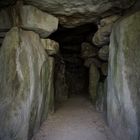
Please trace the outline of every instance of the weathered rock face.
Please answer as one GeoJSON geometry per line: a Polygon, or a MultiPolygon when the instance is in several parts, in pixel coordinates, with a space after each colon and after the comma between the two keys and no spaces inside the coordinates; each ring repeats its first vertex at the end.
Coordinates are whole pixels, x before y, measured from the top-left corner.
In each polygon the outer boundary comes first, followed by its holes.
{"type": "Polygon", "coordinates": [[[100,20],[100,25],[98,25],[102,27],[107,25],[110,24],[114,23],[116,20],[120,18],[120,16],[118,15],[114,15],[107,17],[100,20]]]}
{"type": "Polygon", "coordinates": [[[22,28],[26,30],[33,31],[39,34],[41,38],[45,38],[49,36],[51,34],[57,30],[58,26],[58,19],[55,17],[54,16],[42,11],[35,7],[27,5],[22,5],[20,2],[19,4],[17,3],[16,5],[2,9],[0,11],[0,33],[2,32],[6,32],[12,28],[13,27],[17,26],[22,28]]]}
{"type": "Polygon", "coordinates": [[[111,15],[113,16],[109,16],[102,19],[100,21],[98,24],[98,29],[94,36],[93,35],[92,42],[93,44],[98,46],[101,47],[105,45],[109,44],[110,40],[110,36],[112,29],[112,25],[113,27],[114,22],[116,22],[116,20],[117,20],[121,17],[118,15],[111,15]]]}
{"type": "Polygon", "coordinates": [[[59,51],[59,44],[53,40],[49,39],[43,39],[40,41],[42,41],[44,48],[47,52],[49,56],[51,56],[56,55],[59,51]]]}
{"type": "Polygon", "coordinates": [[[47,90],[46,94],[47,92],[46,96],[47,94],[46,99],[47,101],[45,106],[46,108],[45,107],[46,110],[44,110],[44,114],[46,111],[48,111],[52,113],[54,112],[54,73],[55,63],[55,59],[56,58],[52,57],[49,56],[47,61],[48,63],[48,68],[47,73],[48,71],[48,77],[46,77],[47,79],[46,78],[48,85],[47,90]]]}
{"type": "Polygon", "coordinates": [[[99,28],[97,32],[95,34],[92,40],[93,44],[94,44],[100,47],[100,46],[104,45],[109,44],[110,38],[109,37],[111,33],[112,28],[112,24],[109,24],[105,26],[99,28]]]}
{"type": "Polygon", "coordinates": [[[109,46],[107,45],[105,46],[104,46],[99,50],[98,54],[99,58],[105,61],[107,61],[109,56],[109,46]]]}
{"type": "Polygon", "coordinates": [[[22,6],[21,9],[20,13],[21,15],[21,27],[27,30],[35,31],[35,32],[39,33],[42,38],[46,38],[47,37],[53,32],[57,30],[58,24],[58,19],[55,17],[42,11],[35,7],[31,6],[22,6]]]}
{"type": "Polygon", "coordinates": [[[140,91],[139,87],[140,79],[140,63],[139,59],[140,53],[139,49],[140,39],[140,11],[135,13],[126,17],[125,17],[115,24],[111,37],[110,51],[109,62],[109,66],[108,87],[108,121],[109,125],[112,129],[118,138],[120,140],[125,140],[123,139],[132,140],[139,140],[140,136],[140,100],[140,91]]]}
{"type": "Polygon", "coordinates": [[[97,91],[99,82],[100,74],[95,64],[93,62],[90,66],[89,75],[89,93],[92,101],[94,104],[97,98],[97,91]]]}
{"type": "Polygon", "coordinates": [[[32,136],[36,132],[39,127],[41,122],[47,117],[49,106],[50,101],[48,100],[50,95],[48,93],[50,90],[50,83],[52,79],[49,72],[53,70],[51,69],[49,70],[50,66],[48,62],[48,57],[42,45],[39,37],[36,33],[29,31],[24,31],[15,27],[10,30],[7,34],[2,45],[0,53],[0,73],[1,71],[0,78],[0,114],[1,118],[0,123],[0,139],[5,140],[26,140],[32,136]]]}
{"type": "Polygon", "coordinates": [[[41,9],[50,13],[57,16],[60,20],[60,23],[65,26],[70,27],[76,26],[78,25],[88,23],[97,20],[99,16],[101,16],[103,13],[112,14],[112,12],[107,12],[114,7],[125,9],[123,8],[127,8],[134,3],[135,0],[118,0],[114,1],[110,0],[76,0],[78,1],[73,0],[69,1],[70,0],[54,0],[56,1],[48,0],[41,0],[43,1],[35,0],[24,0],[26,4],[30,4],[36,6],[41,9]]]}
{"type": "Polygon", "coordinates": [[[98,94],[98,98],[96,104],[96,110],[100,112],[104,113],[104,117],[106,118],[107,106],[107,80],[103,81],[105,82],[100,82],[98,85],[98,92],[97,90],[98,94]]]}

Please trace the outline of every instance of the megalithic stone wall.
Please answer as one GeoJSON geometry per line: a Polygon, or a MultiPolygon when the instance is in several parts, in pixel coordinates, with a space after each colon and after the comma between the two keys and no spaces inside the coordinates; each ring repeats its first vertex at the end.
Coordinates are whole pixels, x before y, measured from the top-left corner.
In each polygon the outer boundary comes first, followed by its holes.
{"type": "Polygon", "coordinates": [[[123,18],[117,22],[113,28],[113,29],[110,40],[111,42],[109,48],[110,55],[109,57],[109,61],[108,84],[108,101],[107,99],[108,104],[107,109],[108,107],[108,121],[109,125],[114,132],[118,138],[120,140],[139,140],[140,138],[140,63],[139,59],[140,55],[140,11],[135,13],[134,13],[123,18]]]}
{"type": "MultiPolygon", "coordinates": [[[[53,49],[56,45],[54,44],[49,45],[42,42],[42,37],[48,37],[53,31],[57,30],[58,24],[58,19],[51,15],[36,8],[32,6],[25,6],[21,4],[19,8],[18,5],[12,6],[10,8],[2,9],[0,12],[0,39],[3,38],[0,41],[0,84],[0,140],[29,140],[38,129],[43,121],[46,120],[48,113],[53,110],[54,106],[54,83],[53,79],[54,73],[55,59],[49,56],[51,48],[53,49]],[[45,48],[49,48],[49,52],[46,51],[45,48]]],[[[56,49],[59,50],[59,48],[56,49]]]]}
{"type": "Polygon", "coordinates": [[[54,59],[49,57],[44,49],[44,47],[38,34],[31,31],[24,31],[14,26],[7,34],[4,40],[0,53],[0,69],[1,73],[0,78],[0,133],[0,139],[5,140],[26,140],[32,136],[38,129],[40,125],[46,118],[50,109],[52,110],[53,108],[54,89],[53,84],[54,59]]]}

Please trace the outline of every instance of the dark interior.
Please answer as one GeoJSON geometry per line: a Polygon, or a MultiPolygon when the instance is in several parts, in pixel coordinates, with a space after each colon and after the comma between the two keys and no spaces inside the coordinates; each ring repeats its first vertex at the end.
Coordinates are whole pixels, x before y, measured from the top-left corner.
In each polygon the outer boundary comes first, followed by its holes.
{"type": "Polygon", "coordinates": [[[64,28],[60,26],[59,26],[58,30],[49,37],[49,38],[58,42],[59,42],[60,48],[60,54],[62,57],[64,61],[65,65],[65,73],[66,83],[68,87],[68,96],[70,96],[74,94],[77,94],[88,95],[88,88],[89,74],[89,70],[83,64],[84,60],[81,57],[81,45],[83,42],[87,42],[91,43],[91,38],[93,35],[97,30],[97,26],[93,24],[87,24],[85,25],[80,26],[73,28],[64,28]]]}

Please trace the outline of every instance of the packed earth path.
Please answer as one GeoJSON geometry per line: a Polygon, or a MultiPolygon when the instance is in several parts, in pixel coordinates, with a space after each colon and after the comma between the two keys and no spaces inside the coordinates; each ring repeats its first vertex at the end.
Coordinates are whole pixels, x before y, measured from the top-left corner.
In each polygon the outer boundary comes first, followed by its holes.
{"type": "Polygon", "coordinates": [[[96,112],[96,111],[92,104],[85,98],[80,96],[76,96],[71,98],[70,99],[59,106],[59,108],[54,114],[49,116],[47,120],[42,126],[39,132],[34,136],[33,140],[115,140],[112,133],[110,131],[104,121],[100,113],[96,112]]]}

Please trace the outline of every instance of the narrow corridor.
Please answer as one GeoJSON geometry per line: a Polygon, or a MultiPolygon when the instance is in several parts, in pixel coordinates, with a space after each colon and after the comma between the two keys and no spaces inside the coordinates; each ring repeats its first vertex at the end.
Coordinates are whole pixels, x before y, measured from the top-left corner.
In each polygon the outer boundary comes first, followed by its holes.
{"type": "Polygon", "coordinates": [[[60,105],[58,110],[53,114],[49,116],[47,120],[42,126],[39,132],[34,136],[33,140],[115,140],[112,134],[107,127],[100,113],[96,112],[96,111],[93,106],[86,98],[79,96],[75,96],[73,97],[72,97],[67,101],[60,105]]]}

